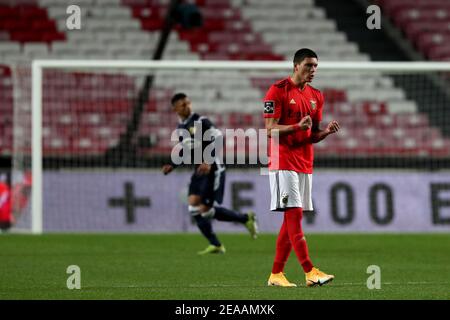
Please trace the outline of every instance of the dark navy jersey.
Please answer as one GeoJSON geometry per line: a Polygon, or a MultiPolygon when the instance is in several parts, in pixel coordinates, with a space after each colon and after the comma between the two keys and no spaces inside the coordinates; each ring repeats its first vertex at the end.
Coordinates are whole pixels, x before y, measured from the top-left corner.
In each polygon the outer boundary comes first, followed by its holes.
{"type": "MultiPolygon", "coordinates": [[[[185,161],[181,164],[195,164],[195,168],[201,163],[205,162],[212,165],[214,170],[216,169],[218,161],[218,150],[216,150],[217,144],[215,143],[217,138],[221,136],[221,132],[217,129],[209,119],[196,113],[192,113],[188,118],[178,124],[177,128],[180,145],[183,147],[180,152],[180,156],[183,156],[185,152],[189,150],[191,154],[190,159],[190,163],[185,161]]],[[[188,158],[184,157],[182,158],[186,160],[188,158]]],[[[217,140],[218,143],[222,141],[217,140]]]]}

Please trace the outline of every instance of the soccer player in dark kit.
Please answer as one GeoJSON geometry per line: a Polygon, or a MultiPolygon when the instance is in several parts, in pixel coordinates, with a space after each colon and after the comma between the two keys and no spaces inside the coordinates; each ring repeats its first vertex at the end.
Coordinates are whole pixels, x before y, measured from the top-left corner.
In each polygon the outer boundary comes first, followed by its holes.
{"type": "MultiPolygon", "coordinates": [[[[223,198],[225,183],[225,167],[213,153],[214,159],[207,162],[203,159],[194,165],[194,171],[189,185],[188,202],[188,208],[199,229],[209,242],[209,246],[197,254],[220,253],[225,253],[225,247],[219,240],[212,227],[212,218],[221,221],[238,222],[243,224],[248,230],[252,238],[257,239],[257,224],[255,212],[249,212],[244,214],[219,206],[222,202],[223,198]]],[[[190,149],[191,153],[200,152],[201,156],[210,143],[214,143],[214,136],[220,135],[220,131],[216,129],[209,119],[192,111],[192,104],[186,94],[182,93],[176,93],[171,100],[172,109],[179,116],[180,122],[177,129],[179,132],[179,142],[190,149]],[[208,131],[212,133],[212,139],[208,141],[203,141],[204,133],[208,131]],[[200,129],[202,132],[195,132],[200,129]]],[[[164,174],[169,174],[177,165],[173,163],[164,165],[162,169],[164,174]]],[[[195,155],[189,158],[195,160],[195,155]]]]}

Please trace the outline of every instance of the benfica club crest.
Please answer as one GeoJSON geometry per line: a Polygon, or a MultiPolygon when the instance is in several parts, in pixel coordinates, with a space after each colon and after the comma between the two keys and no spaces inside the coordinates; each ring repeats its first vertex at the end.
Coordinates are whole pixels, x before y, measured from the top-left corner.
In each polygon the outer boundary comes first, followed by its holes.
{"type": "Polygon", "coordinates": [[[317,104],[318,103],[314,100],[310,100],[311,109],[314,110],[316,108],[317,104]]]}

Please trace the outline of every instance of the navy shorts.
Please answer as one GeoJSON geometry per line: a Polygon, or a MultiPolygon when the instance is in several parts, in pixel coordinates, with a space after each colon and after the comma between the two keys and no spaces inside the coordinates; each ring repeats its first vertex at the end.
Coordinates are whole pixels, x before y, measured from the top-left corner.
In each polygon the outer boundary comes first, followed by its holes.
{"type": "Polygon", "coordinates": [[[221,204],[223,200],[224,191],[225,187],[225,168],[214,165],[213,166],[209,174],[205,175],[199,175],[195,173],[191,176],[191,180],[189,184],[189,195],[197,195],[201,197],[201,203],[209,206],[213,206],[216,201],[217,204],[221,204]]]}

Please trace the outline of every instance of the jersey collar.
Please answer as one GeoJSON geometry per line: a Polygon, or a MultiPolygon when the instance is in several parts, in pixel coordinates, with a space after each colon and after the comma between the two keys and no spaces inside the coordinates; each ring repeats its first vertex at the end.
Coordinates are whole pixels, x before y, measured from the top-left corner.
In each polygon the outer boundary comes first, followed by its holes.
{"type": "Polygon", "coordinates": [[[308,85],[308,83],[306,83],[305,87],[302,89],[298,86],[292,81],[291,76],[288,76],[288,80],[291,86],[298,89],[300,92],[304,92],[308,85]]]}
{"type": "Polygon", "coordinates": [[[191,113],[185,120],[181,120],[181,118],[179,119],[179,123],[185,125],[188,123],[195,114],[196,113],[192,112],[191,113]]]}

